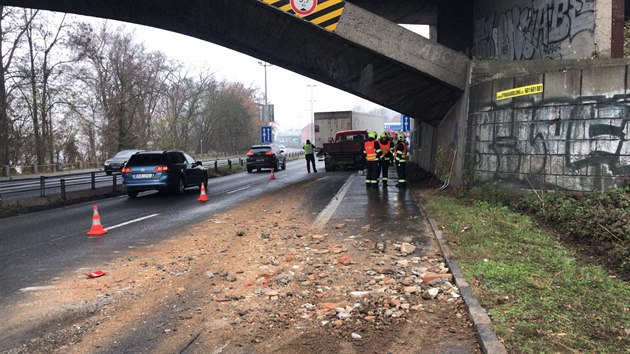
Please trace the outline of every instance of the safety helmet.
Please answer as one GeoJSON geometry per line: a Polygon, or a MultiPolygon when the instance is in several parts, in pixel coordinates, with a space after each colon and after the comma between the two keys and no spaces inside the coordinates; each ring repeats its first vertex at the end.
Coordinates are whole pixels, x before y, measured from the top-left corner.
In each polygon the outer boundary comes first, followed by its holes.
{"type": "Polygon", "coordinates": [[[396,133],[397,142],[398,141],[404,141],[405,138],[403,133],[398,132],[399,133],[396,133]]]}
{"type": "Polygon", "coordinates": [[[377,137],[377,133],[374,131],[373,131],[369,133],[368,136],[369,138],[376,139],[377,137]]]}
{"type": "Polygon", "coordinates": [[[387,136],[387,132],[383,132],[380,134],[380,138],[386,138],[387,136]]]}

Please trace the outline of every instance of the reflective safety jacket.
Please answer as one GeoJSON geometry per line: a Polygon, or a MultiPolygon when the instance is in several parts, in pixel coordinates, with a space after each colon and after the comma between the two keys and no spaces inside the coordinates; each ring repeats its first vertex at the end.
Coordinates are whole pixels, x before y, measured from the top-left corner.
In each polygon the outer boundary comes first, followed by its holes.
{"type": "Polygon", "coordinates": [[[314,154],[314,147],[316,147],[312,144],[305,144],[303,147],[305,154],[314,154]]]}
{"type": "Polygon", "coordinates": [[[396,144],[395,151],[395,160],[398,162],[406,162],[407,156],[407,145],[403,142],[399,142],[396,144]]]}
{"type": "Polygon", "coordinates": [[[383,142],[383,140],[379,140],[379,145],[382,152],[382,156],[385,158],[389,158],[391,155],[392,145],[390,140],[386,138],[387,142],[383,142]]]}
{"type": "Polygon", "coordinates": [[[379,159],[380,151],[381,151],[377,141],[369,141],[369,140],[364,143],[364,152],[367,161],[378,161],[379,159]]]}

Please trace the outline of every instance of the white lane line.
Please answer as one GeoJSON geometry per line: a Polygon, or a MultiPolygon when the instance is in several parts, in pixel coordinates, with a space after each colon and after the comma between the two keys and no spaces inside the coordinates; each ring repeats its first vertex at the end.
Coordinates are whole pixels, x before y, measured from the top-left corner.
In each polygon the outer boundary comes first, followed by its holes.
{"type": "Polygon", "coordinates": [[[342,187],[339,191],[333,198],[322,212],[318,216],[313,225],[317,228],[322,229],[332,216],[343,199],[349,188],[351,184],[353,175],[350,175],[342,187]]]}
{"type": "Polygon", "coordinates": [[[56,289],[56,287],[54,286],[31,286],[33,287],[29,287],[21,288],[20,291],[23,292],[27,292],[34,291],[32,292],[39,291],[47,291],[56,289]]]}
{"type": "Polygon", "coordinates": [[[247,186],[237,189],[226,192],[225,194],[231,194],[247,189],[251,187],[249,184],[248,186],[247,186]]]}
{"type": "Polygon", "coordinates": [[[152,214],[147,216],[132,220],[116,225],[105,228],[103,229],[107,231],[123,226],[128,225],[132,223],[138,222],[146,219],[154,217],[160,215],[156,213],[157,214],[152,214]]]}

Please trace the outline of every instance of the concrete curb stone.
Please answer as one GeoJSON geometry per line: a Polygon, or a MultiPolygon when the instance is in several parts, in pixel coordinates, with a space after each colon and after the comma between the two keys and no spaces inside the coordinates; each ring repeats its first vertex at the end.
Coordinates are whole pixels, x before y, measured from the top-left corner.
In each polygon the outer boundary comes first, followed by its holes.
{"type": "Polygon", "coordinates": [[[472,292],[472,288],[465,279],[461,270],[450,249],[442,237],[442,232],[438,227],[436,221],[428,213],[418,198],[414,196],[419,207],[428,220],[435,235],[439,246],[443,254],[445,261],[453,276],[455,284],[459,289],[469,315],[473,322],[482,351],[487,354],[506,354],[508,353],[504,345],[499,340],[492,328],[491,321],[485,309],[482,308],[479,302],[474,296],[472,292]]]}

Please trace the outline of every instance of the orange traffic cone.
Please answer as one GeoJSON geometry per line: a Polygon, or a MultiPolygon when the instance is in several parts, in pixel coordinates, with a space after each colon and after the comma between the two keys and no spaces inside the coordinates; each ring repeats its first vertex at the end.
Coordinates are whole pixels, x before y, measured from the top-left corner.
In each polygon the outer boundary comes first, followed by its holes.
{"type": "Polygon", "coordinates": [[[202,181],[201,185],[201,189],[200,195],[198,199],[198,201],[203,202],[207,202],[208,200],[206,193],[205,186],[204,188],[204,184],[202,181]]]}
{"type": "Polygon", "coordinates": [[[107,230],[104,229],[101,222],[99,213],[98,212],[97,205],[93,205],[93,209],[92,226],[90,231],[87,232],[87,235],[102,235],[107,233],[107,230]]]}
{"type": "Polygon", "coordinates": [[[269,178],[270,180],[274,180],[276,179],[275,174],[273,169],[272,168],[269,178]]]}

